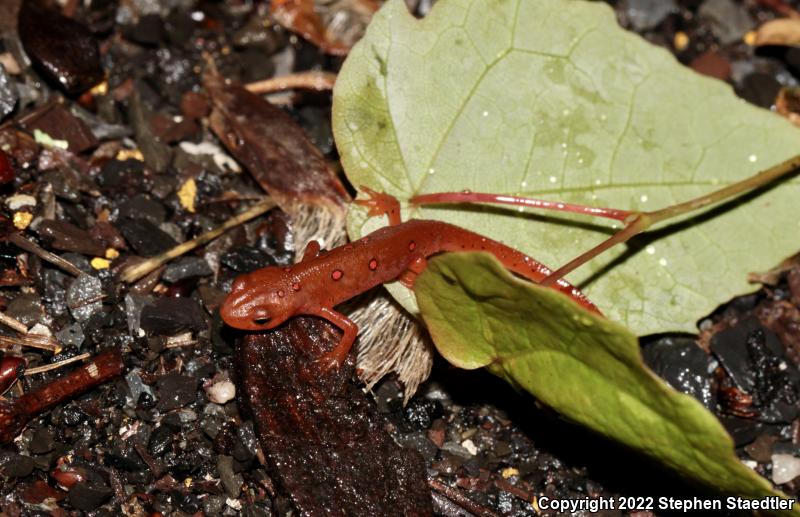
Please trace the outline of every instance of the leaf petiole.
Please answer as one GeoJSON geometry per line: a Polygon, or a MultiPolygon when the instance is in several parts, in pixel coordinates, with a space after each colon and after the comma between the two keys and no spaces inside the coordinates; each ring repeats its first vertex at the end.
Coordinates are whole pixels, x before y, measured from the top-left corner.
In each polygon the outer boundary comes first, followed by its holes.
{"type": "Polygon", "coordinates": [[[654,225],[736,197],[788,176],[800,167],[800,154],[745,179],[731,184],[708,194],[703,195],[688,201],[669,206],[658,210],[646,212],[631,212],[629,218],[625,220],[625,227],[605,241],[583,253],[555,271],[542,281],[541,285],[548,286],[613,246],[627,241],[631,238],[646,231],[654,225]]]}
{"type": "Polygon", "coordinates": [[[603,207],[599,207],[516,196],[473,192],[469,191],[422,194],[414,196],[408,200],[415,205],[474,203],[503,204],[586,215],[621,221],[625,224],[624,228],[596,246],[581,254],[552,273],[540,283],[545,286],[551,285],[564,276],[616,245],[625,242],[659,223],[733,198],[761,187],[786,176],[800,168],[800,154],[745,179],[691,200],[652,211],[632,211],[603,207]]]}

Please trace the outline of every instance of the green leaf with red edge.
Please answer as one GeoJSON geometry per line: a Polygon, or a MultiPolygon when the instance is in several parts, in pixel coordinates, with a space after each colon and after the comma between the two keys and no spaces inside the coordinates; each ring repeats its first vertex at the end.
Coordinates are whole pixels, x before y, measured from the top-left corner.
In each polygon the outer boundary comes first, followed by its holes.
{"type": "MultiPolygon", "coordinates": [[[[780,495],[769,483],[739,461],[734,452],[733,442],[718,420],[695,399],[670,388],[643,365],[636,336],[619,324],[585,310],[563,294],[514,278],[493,256],[483,253],[455,253],[435,257],[417,280],[414,289],[424,319],[439,352],[451,363],[464,368],[484,367],[514,385],[527,391],[565,416],[603,435],[626,445],[670,468],[680,475],[703,483],[731,496],[758,498],[780,495]]],[[[779,513],[800,515],[798,511],[779,513]]]]}

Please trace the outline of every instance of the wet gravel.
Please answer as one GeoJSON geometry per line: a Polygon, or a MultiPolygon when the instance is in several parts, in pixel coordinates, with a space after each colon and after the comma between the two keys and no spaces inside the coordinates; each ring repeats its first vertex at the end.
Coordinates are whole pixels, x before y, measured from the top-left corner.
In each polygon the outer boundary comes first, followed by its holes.
{"type": "MultiPolygon", "coordinates": [[[[125,364],[123,375],[36,416],[12,442],[0,447],[0,507],[4,515],[288,515],[299,499],[285,492],[287,483],[268,458],[236,383],[235,335],[224,329],[216,312],[235,275],[269,265],[291,263],[294,233],[278,209],[167,265],[129,286],[116,276],[125,267],[206,232],[236,214],[261,192],[257,181],[236,168],[205,120],[210,107],[200,75],[210,58],[225,78],[244,83],[296,71],[338,69],[343,58],[320,52],[314,44],[268,21],[266,4],[195,2],[118,2],[111,0],[52,5],[12,1],[0,3],[0,197],[0,309],[62,350],[31,349],[13,330],[0,326],[0,339],[10,339],[0,370],[0,384],[16,382],[4,395],[10,401],[61,379],[81,363],[28,376],[6,359],[25,360],[27,370],[84,354],[119,348],[125,364]],[[195,209],[188,210],[184,194],[191,182],[195,209]],[[59,266],[42,250],[68,261],[72,269],[59,266]],[[33,245],[12,238],[18,228],[33,245]]],[[[380,449],[398,457],[393,442],[421,457],[434,511],[438,515],[535,515],[533,497],[694,496],[701,493],[625,450],[564,421],[548,409],[483,372],[459,371],[438,360],[430,380],[405,407],[400,386],[391,378],[375,386],[369,408],[353,401],[366,427],[394,438],[380,449]]],[[[800,495],[800,267],[795,265],[773,275],[768,286],[699,317],[698,335],[657,336],[641,340],[645,362],[671,386],[695,397],[719,416],[734,438],[740,458],[787,493],[800,495]]],[[[752,47],[743,42],[758,24],[777,16],[781,6],[800,8],[800,2],[715,0],[620,0],[613,3],[621,23],[668,50],[697,71],[728,81],[748,102],[772,109],[781,88],[797,86],[800,69],[797,49],[752,47]]],[[[279,96],[288,133],[300,125],[326,160],[337,161],[330,130],[330,96],[321,92],[279,96]]],[[[423,15],[431,2],[412,2],[423,15]]],[[[303,459],[288,455],[284,465],[303,459]]]]}

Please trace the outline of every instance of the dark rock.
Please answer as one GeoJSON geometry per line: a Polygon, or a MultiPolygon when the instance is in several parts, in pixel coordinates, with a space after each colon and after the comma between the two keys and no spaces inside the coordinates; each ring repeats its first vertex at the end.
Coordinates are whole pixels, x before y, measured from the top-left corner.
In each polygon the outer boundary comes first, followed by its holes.
{"type": "Polygon", "coordinates": [[[754,385],[751,394],[753,398],[753,404],[759,412],[758,419],[764,422],[773,423],[788,423],[793,421],[798,415],[797,403],[799,398],[798,373],[795,367],[782,360],[775,352],[766,346],[766,329],[756,328],[747,336],[746,347],[753,367],[754,385]]]}
{"type": "Polygon", "coordinates": [[[205,515],[222,515],[223,510],[225,506],[224,500],[222,497],[211,495],[207,496],[209,497],[204,498],[202,503],[203,507],[203,511],[205,515]]]}
{"type": "Polygon", "coordinates": [[[378,411],[382,413],[391,413],[402,409],[403,393],[398,384],[390,379],[385,380],[387,381],[380,382],[374,392],[374,396],[377,406],[378,411]]]}
{"type": "Polygon", "coordinates": [[[31,457],[7,451],[2,451],[0,454],[0,468],[5,476],[12,477],[24,477],[32,473],[35,463],[31,457]]]}
{"type": "Polygon", "coordinates": [[[0,122],[8,115],[14,111],[18,98],[18,94],[16,86],[12,81],[2,64],[0,64],[0,122]]]}
{"type": "Polygon", "coordinates": [[[70,346],[80,347],[86,337],[80,324],[76,322],[65,326],[56,334],[56,337],[60,343],[70,346]]]}
{"type": "Polygon", "coordinates": [[[405,415],[407,420],[418,429],[422,430],[430,428],[434,420],[443,414],[443,409],[441,403],[430,399],[418,398],[411,401],[405,409],[405,415]]]}
{"type": "Polygon", "coordinates": [[[136,141],[143,155],[145,163],[154,171],[158,173],[163,173],[172,161],[172,151],[170,147],[165,144],[158,141],[152,133],[150,126],[150,114],[146,109],[140,97],[139,90],[135,90],[130,100],[128,114],[135,131],[136,141]]]}
{"type": "Polygon", "coordinates": [[[30,442],[29,447],[30,452],[34,454],[44,454],[53,450],[54,446],[54,438],[52,433],[44,429],[40,428],[35,430],[30,442]]]}
{"type": "Polygon", "coordinates": [[[233,44],[237,47],[253,47],[257,48],[265,55],[271,55],[285,45],[287,41],[286,34],[275,28],[274,24],[269,22],[269,18],[259,14],[253,14],[247,21],[232,37],[233,44]]]}
{"type": "Polygon", "coordinates": [[[274,73],[274,65],[269,55],[265,54],[262,49],[254,48],[246,48],[237,54],[237,58],[240,68],[240,78],[244,83],[257,81],[271,77],[274,73]]]}
{"type": "Polygon", "coordinates": [[[184,256],[174,261],[168,265],[162,276],[163,280],[173,283],[187,278],[206,276],[213,274],[213,271],[204,258],[193,256],[184,256]]]}
{"type": "Polygon", "coordinates": [[[717,362],[700,348],[695,342],[694,338],[672,337],[666,337],[644,345],[642,349],[643,360],[651,370],[677,390],[690,395],[697,399],[707,408],[713,410],[716,404],[716,395],[713,385],[713,372],[716,367],[717,362]]]}
{"type": "Polygon", "coordinates": [[[736,447],[740,447],[748,444],[754,441],[762,432],[763,425],[755,420],[722,415],[718,417],[721,422],[733,439],[736,447]]]}
{"type": "Polygon", "coordinates": [[[20,321],[28,327],[38,322],[44,314],[44,307],[39,296],[33,293],[20,293],[10,302],[5,312],[7,315],[20,321]]]}
{"type": "Polygon", "coordinates": [[[50,246],[58,250],[69,251],[94,256],[103,256],[105,252],[105,248],[101,243],[94,241],[89,232],[85,231],[70,223],[63,221],[48,219],[42,221],[37,228],[37,232],[44,238],[50,242],[50,246]]]}
{"type": "Polygon", "coordinates": [[[91,511],[102,505],[112,494],[112,490],[106,485],[100,482],[81,482],[72,487],[69,492],[69,501],[71,505],[79,510],[86,511],[91,511]]]}
{"type": "Polygon", "coordinates": [[[141,161],[132,159],[122,161],[113,159],[106,162],[103,166],[97,178],[98,184],[102,187],[108,187],[112,188],[121,187],[134,181],[140,181],[144,171],[144,165],[141,161]]]}
{"type": "Polygon", "coordinates": [[[223,264],[237,272],[244,273],[253,271],[271,265],[275,265],[274,259],[265,252],[258,249],[247,247],[241,247],[225,254],[220,258],[223,264]]]}
{"type": "Polygon", "coordinates": [[[633,29],[637,31],[642,31],[654,28],[658,25],[671,13],[677,11],[677,6],[674,0],[625,0],[624,7],[624,12],[630,22],[633,29]]]}
{"type": "Polygon", "coordinates": [[[126,318],[130,334],[134,336],[140,336],[139,331],[141,327],[141,313],[144,307],[153,301],[151,297],[141,295],[134,293],[128,293],[125,297],[125,306],[126,318]]]}
{"type": "Polygon", "coordinates": [[[173,442],[173,432],[168,426],[160,426],[155,429],[151,435],[148,447],[149,452],[155,457],[159,457],[166,453],[170,449],[173,442]]]}
{"type": "Polygon", "coordinates": [[[122,233],[126,240],[139,255],[146,256],[150,256],[157,255],[174,247],[178,244],[172,237],[151,222],[141,219],[126,219],[118,222],[117,225],[122,233]]]}
{"type": "Polygon", "coordinates": [[[88,321],[92,315],[101,310],[102,306],[103,286],[99,278],[83,274],[72,282],[67,291],[66,298],[67,305],[75,319],[82,323],[88,321]]]}
{"type": "Polygon", "coordinates": [[[118,6],[118,0],[93,0],[89,5],[85,14],[85,20],[90,31],[95,34],[105,34],[112,30],[114,26],[116,13],[118,6]]]}
{"type": "Polygon", "coordinates": [[[129,200],[121,204],[119,208],[119,218],[143,219],[148,221],[155,225],[157,225],[165,221],[166,215],[166,210],[162,204],[155,200],[144,194],[138,194],[129,200]]]}
{"type": "Polygon", "coordinates": [[[138,22],[133,29],[126,33],[127,38],[137,43],[155,46],[159,44],[163,39],[165,34],[164,27],[161,17],[157,14],[147,14],[140,17],[138,22]]]}
{"type": "Polygon", "coordinates": [[[231,498],[237,498],[240,493],[243,480],[241,475],[234,474],[233,467],[233,459],[231,456],[219,455],[217,462],[217,469],[227,496],[231,498]]]}
{"type": "Polygon", "coordinates": [[[769,109],[773,106],[781,88],[781,84],[772,75],[759,72],[755,72],[746,76],[741,83],[736,89],[738,95],[751,103],[764,108],[769,109]]]}
{"type": "Polygon", "coordinates": [[[397,441],[401,446],[415,450],[419,452],[425,460],[426,464],[430,464],[434,460],[438,450],[437,446],[428,438],[426,433],[422,431],[419,431],[398,437],[397,441]]]}
{"type": "Polygon", "coordinates": [[[782,347],[776,335],[767,329],[763,328],[757,320],[750,318],[740,322],[735,326],[717,333],[711,338],[710,347],[712,352],[718,359],[738,388],[747,393],[752,391],[755,385],[755,374],[747,347],[747,341],[752,332],[758,329],[764,330],[765,345],[775,354],[783,356],[782,347]]]}
{"type": "Polygon", "coordinates": [[[742,5],[731,0],[705,0],[699,10],[699,16],[710,21],[712,25],[712,29],[722,45],[726,45],[742,39],[745,33],[754,28],[756,24],[742,5]]]}
{"type": "Polygon", "coordinates": [[[266,503],[254,503],[243,506],[241,513],[242,517],[269,517],[273,515],[273,513],[270,508],[266,503]]]}
{"type": "Polygon", "coordinates": [[[200,306],[193,298],[161,298],[146,306],[142,309],[140,325],[142,329],[151,334],[158,335],[172,335],[186,330],[197,331],[204,330],[206,326],[204,314],[200,306]]]}
{"type": "Polygon", "coordinates": [[[61,414],[61,421],[64,425],[71,426],[75,426],[82,422],[85,418],[85,415],[80,409],[77,405],[71,404],[66,406],[63,410],[61,414]]]}
{"type": "Polygon", "coordinates": [[[165,18],[165,30],[168,40],[174,45],[181,46],[188,42],[192,35],[194,29],[195,23],[192,19],[189,13],[181,9],[175,9],[165,18]]]}
{"type": "Polygon", "coordinates": [[[169,411],[180,408],[194,401],[196,397],[197,386],[197,382],[196,378],[182,375],[176,372],[172,372],[159,378],[157,382],[157,387],[159,399],[157,407],[160,411],[169,411]]]}
{"type": "Polygon", "coordinates": [[[85,27],[74,19],[68,18],[53,10],[46,9],[34,1],[23,1],[18,18],[18,32],[25,50],[43,77],[64,89],[69,95],[77,95],[101,81],[104,77],[97,42],[85,27]]]}
{"type": "Polygon", "coordinates": [[[773,451],[773,447],[778,439],[777,437],[763,434],[756,438],[753,442],[745,447],[746,452],[755,460],[760,463],[767,463],[771,462],[773,451]]]}

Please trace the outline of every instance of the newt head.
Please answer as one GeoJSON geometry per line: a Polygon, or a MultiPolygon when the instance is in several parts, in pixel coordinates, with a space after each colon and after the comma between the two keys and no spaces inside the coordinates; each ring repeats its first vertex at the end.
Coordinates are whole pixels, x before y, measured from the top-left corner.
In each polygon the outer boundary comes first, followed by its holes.
{"type": "Polygon", "coordinates": [[[244,330],[259,330],[275,328],[289,318],[297,314],[300,308],[300,301],[292,288],[291,279],[283,267],[266,267],[253,272],[239,276],[234,282],[230,293],[221,306],[220,313],[223,320],[229,326],[244,330]]]}

